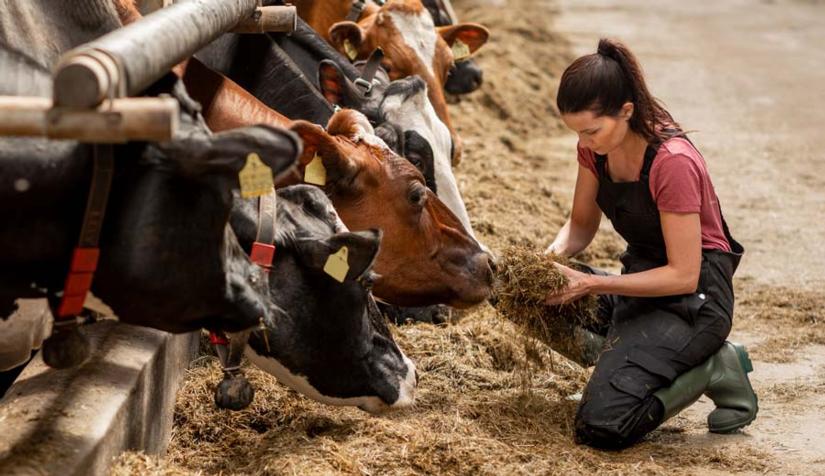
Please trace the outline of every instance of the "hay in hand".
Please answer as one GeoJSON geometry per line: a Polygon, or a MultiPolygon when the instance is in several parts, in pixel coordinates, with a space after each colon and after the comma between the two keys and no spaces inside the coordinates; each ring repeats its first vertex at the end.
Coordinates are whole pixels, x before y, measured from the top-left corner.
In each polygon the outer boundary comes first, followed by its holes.
{"type": "Polygon", "coordinates": [[[600,347],[583,329],[596,322],[597,298],[590,294],[571,303],[549,306],[544,303],[548,292],[563,289],[567,284],[567,277],[554,266],[554,262],[576,268],[567,260],[554,255],[545,255],[538,251],[522,246],[513,246],[505,250],[498,265],[496,292],[498,301],[496,307],[499,315],[516,324],[527,334],[542,341],[554,350],[584,366],[592,365],[600,347]]]}

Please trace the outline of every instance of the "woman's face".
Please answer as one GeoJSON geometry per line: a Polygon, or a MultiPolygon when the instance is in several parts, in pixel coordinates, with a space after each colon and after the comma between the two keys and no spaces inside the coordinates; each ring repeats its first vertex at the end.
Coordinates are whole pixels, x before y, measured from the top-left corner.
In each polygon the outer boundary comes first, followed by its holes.
{"type": "Polygon", "coordinates": [[[617,147],[624,141],[629,129],[629,119],[632,115],[633,103],[626,103],[616,116],[601,115],[597,116],[591,111],[584,111],[573,113],[562,114],[562,119],[566,126],[578,134],[581,146],[601,155],[606,155],[617,147]]]}

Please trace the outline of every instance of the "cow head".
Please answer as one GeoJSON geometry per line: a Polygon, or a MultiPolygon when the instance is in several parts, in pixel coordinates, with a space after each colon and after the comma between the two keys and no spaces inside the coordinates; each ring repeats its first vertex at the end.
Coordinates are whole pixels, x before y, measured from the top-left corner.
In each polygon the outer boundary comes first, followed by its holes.
{"type": "MultiPolygon", "coordinates": [[[[446,92],[453,94],[467,94],[479,88],[483,81],[483,71],[473,59],[465,59],[461,61],[457,60],[451,69],[444,87],[446,92]]],[[[430,13],[436,26],[448,26],[456,23],[455,19],[450,9],[447,4],[440,0],[422,0],[423,5],[430,13]]]]}
{"type": "MultiPolygon", "coordinates": [[[[247,350],[249,360],[277,377],[280,382],[309,397],[327,404],[353,406],[374,413],[412,405],[417,381],[415,366],[397,346],[383,317],[377,310],[369,289],[372,273],[371,269],[379,249],[382,234],[375,230],[350,233],[338,217],[330,201],[319,188],[303,185],[295,185],[277,191],[277,231],[275,260],[269,278],[273,303],[281,310],[265,321],[266,329],[253,332],[247,350]],[[335,258],[345,246],[347,269],[341,283],[324,271],[327,261],[335,258]]],[[[233,210],[232,223],[245,247],[250,247],[255,235],[257,207],[244,201],[242,206],[233,210]]]]}
{"type": "Polygon", "coordinates": [[[343,221],[352,231],[380,227],[384,236],[375,269],[381,276],[375,284],[375,296],[398,305],[424,305],[443,303],[458,307],[467,307],[483,300],[489,295],[492,276],[488,254],[484,252],[455,216],[427,186],[423,175],[408,161],[391,150],[375,135],[372,127],[362,114],[351,110],[341,110],[331,118],[326,131],[308,122],[296,121],[291,129],[300,135],[304,143],[304,153],[300,161],[301,175],[305,174],[305,167],[317,155],[326,170],[325,188],[343,221]]]}
{"type": "Polygon", "coordinates": [[[453,142],[453,163],[459,162],[462,148],[460,140],[450,121],[443,89],[454,60],[452,46],[459,40],[467,47],[471,55],[487,41],[490,32],[481,25],[468,23],[436,28],[430,14],[418,0],[390,0],[372,14],[366,15],[357,23],[349,21],[339,22],[330,27],[329,34],[332,44],[343,53],[355,53],[356,58],[365,58],[376,48],[383,48],[385,55],[382,64],[392,80],[413,75],[417,75],[424,79],[429,89],[429,97],[438,115],[449,128],[453,142]]]}
{"type": "Polygon", "coordinates": [[[100,267],[93,286],[93,291],[113,308],[121,320],[173,332],[184,332],[204,327],[215,330],[239,331],[256,324],[259,317],[271,314],[268,295],[260,270],[249,261],[228,225],[233,191],[239,188],[238,175],[251,153],[257,154],[274,177],[293,165],[301,149],[297,136],[288,131],[267,126],[254,126],[213,134],[205,127],[195,105],[191,105],[184,91],[177,95],[187,111],[182,114],[180,132],[172,141],[143,147],[127,146],[118,158],[122,165],[119,182],[115,183],[106,220],[100,267]],[[127,153],[138,153],[138,160],[128,161],[127,153]]]}
{"type": "Polygon", "coordinates": [[[460,220],[465,229],[474,236],[467,211],[452,170],[450,154],[452,146],[449,130],[436,113],[428,97],[426,83],[416,75],[389,82],[380,68],[369,95],[364,96],[360,88],[347,79],[335,61],[323,60],[319,67],[319,84],[324,95],[331,103],[354,107],[363,112],[373,125],[376,133],[388,146],[408,160],[424,175],[426,184],[460,220]],[[353,101],[361,106],[353,106],[353,101]]]}

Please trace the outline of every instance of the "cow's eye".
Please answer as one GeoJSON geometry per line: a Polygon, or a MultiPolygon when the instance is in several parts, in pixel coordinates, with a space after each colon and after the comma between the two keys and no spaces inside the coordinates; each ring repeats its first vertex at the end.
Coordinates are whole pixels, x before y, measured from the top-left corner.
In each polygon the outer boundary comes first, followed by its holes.
{"type": "Polygon", "coordinates": [[[411,188],[408,195],[409,200],[411,204],[422,209],[427,199],[426,188],[423,184],[416,182],[411,188]]]}
{"type": "Polygon", "coordinates": [[[405,153],[405,158],[420,171],[423,173],[424,172],[423,167],[423,161],[420,155],[416,153],[410,152],[405,153]]]}

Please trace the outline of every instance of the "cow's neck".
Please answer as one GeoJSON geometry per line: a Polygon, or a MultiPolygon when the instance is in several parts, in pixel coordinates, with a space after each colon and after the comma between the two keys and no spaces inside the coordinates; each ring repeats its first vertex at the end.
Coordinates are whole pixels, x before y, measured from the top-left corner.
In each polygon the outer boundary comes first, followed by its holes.
{"type": "Polygon", "coordinates": [[[50,69],[65,51],[97,38],[121,26],[115,6],[111,0],[91,0],[64,2],[56,2],[52,0],[16,0],[12,2],[4,2],[0,12],[0,42],[16,50],[24,52],[40,65],[50,69]]]}

